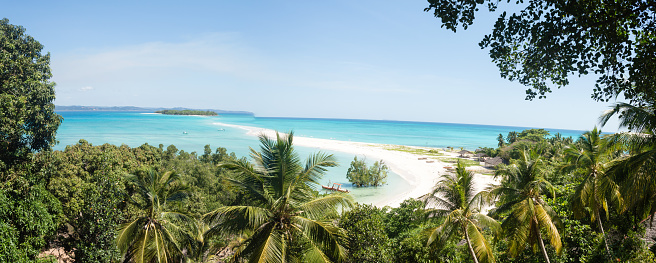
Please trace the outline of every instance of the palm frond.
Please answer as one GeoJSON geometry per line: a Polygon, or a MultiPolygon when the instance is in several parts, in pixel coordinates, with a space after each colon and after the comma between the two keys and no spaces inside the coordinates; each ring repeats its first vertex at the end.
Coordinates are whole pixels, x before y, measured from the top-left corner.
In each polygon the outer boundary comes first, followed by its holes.
{"type": "Polygon", "coordinates": [[[232,171],[237,172],[230,178],[225,180],[247,193],[246,196],[256,202],[264,204],[270,201],[266,194],[264,193],[265,189],[265,182],[264,178],[266,175],[259,172],[248,162],[243,159],[233,160],[221,164],[218,166],[232,171]]]}
{"type": "Polygon", "coordinates": [[[493,249],[491,245],[487,241],[483,235],[476,226],[472,224],[468,224],[465,231],[467,231],[468,234],[477,259],[481,262],[486,262],[491,263],[496,262],[493,253],[493,249]]]}
{"type": "Polygon", "coordinates": [[[305,168],[301,170],[294,176],[289,178],[293,179],[288,184],[286,192],[287,199],[297,201],[301,203],[314,199],[314,188],[319,185],[320,179],[327,170],[327,168],[337,166],[335,159],[332,155],[327,155],[319,152],[315,154],[310,155],[306,162],[305,168]]]}
{"type": "Polygon", "coordinates": [[[626,103],[620,102],[613,105],[610,109],[605,111],[599,118],[599,122],[604,126],[613,116],[618,115],[620,120],[619,125],[620,128],[627,128],[631,130],[640,131],[656,127],[656,120],[654,117],[654,112],[653,108],[636,106],[626,103]]]}
{"type": "Polygon", "coordinates": [[[256,229],[267,222],[268,222],[272,215],[270,211],[264,208],[252,206],[224,206],[226,207],[221,207],[203,216],[204,220],[212,229],[215,228],[220,231],[225,231],[225,232],[238,234],[250,229],[256,229]]]}
{"type": "Polygon", "coordinates": [[[341,244],[345,243],[346,235],[343,230],[326,221],[319,221],[299,216],[295,216],[293,219],[294,224],[298,226],[301,234],[304,237],[310,242],[309,253],[305,254],[309,262],[325,262],[342,261],[346,259],[346,249],[341,244]]]}
{"type": "Polygon", "coordinates": [[[140,217],[128,223],[122,224],[119,228],[117,240],[117,244],[119,249],[124,254],[128,249],[134,242],[135,239],[139,236],[139,232],[143,230],[143,227],[148,220],[146,217],[140,217]]]}
{"type": "Polygon", "coordinates": [[[426,220],[437,219],[442,218],[448,215],[452,210],[447,209],[431,208],[426,208],[425,210],[425,214],[426,220]]]}
{"type": "Polygon", "coordinates": [[[510,244],[509,251],[511,255],[515,256],[526,247],[529,242],[529,235],[531,234],[531,230],[533,226],[532,217],[532,212],[529,204],[530,200],[524,200],[515,205],[510,215],[505,219],[501,225],[510,244]]]}
{"type": "Polygon", "coordinates": [[[353,197],[349,194],[343,193],[334,193],[322,197],[311,200],[300,205],[297,208],[300,214],[312,219],[319,219],[325,215],[329,211],[335,211],[340,206],[349,209],[353,207],[354,203],[353,197]]]}
{"type": "Polygon", "coordinates": [[[234,255],[234,259],[249,258],[249,262],[269,262],[273,263],[280,262],[284,262],[283,254],[285,249],[282,234],[278,231],[276,231],[274,223],[266,223],[258,228],[252,236],[243,242],[239,249],[237,249],[234,255]]]}
{"type": "Polygon", "coordinates": [[[317,184],[320,182],[318,181],[327,170],[326,167],[335,167],[338,165],[335,157],[331,154],[327,154],[319,152],[309,156],[307,160],[303,171],[299,174],[301,179],[317,184]]]}
{"type": "Polygon", "coordinates": [[[544,229],[551,244],[554,248],[556,252],[560,254],[562,250],[562,244],[559,232],[556,224],[553,219],[554,219],[544,208],[544,207],[540,205],[536,205],[535,208],[536,213],[535,214],[540,227],[540,228],[544,229]]]}
{"type": "Polygon", "coordinates": [[[499,234],[501,230],[501,224],[497,221],[489,216],[481,213],[476,213],[471,216],[475,225],[482,228],[487,228],[491,230],[495,235],[499,234]]]}
{"type": "Polygon", "coordinates": [[[456,235],[459,230],[458,225],[450,223],[451,221],[446,220],[442,225],[424,230],[423,234],[428,236],[427,244],[428,246],[437,247],[442,246],[448,240],[452,237],[456,235]]]}

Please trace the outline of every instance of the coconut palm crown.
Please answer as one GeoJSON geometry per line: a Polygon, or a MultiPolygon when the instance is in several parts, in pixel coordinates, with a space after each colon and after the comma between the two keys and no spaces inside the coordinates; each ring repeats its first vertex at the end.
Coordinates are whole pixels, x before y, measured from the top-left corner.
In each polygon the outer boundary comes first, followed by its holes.
{"type": "Polygon", "coordinates": [[[652,221],[656,212],[656,174],[652,171],[656,171],[656,104],[637,106],[625,103],[617,103],[604,113],[599,120],[603,126],[615,115],[619,120],[619,128],[627,128],[632,132],[621,132],[607,137],[607,141],[610,147],[630,153],[615,161],[606,173],[613,178],[620,186],[626,209],[633,211],[636,217],[644,219],[651,216],[652,221]]]}
{"type": "Polygon", "coordinates": [[[131,200],[134,205],[141,210],[142,214],[131,221],[120,226],[117,241],[118,248],[123,254],[123,262],[133,262],[137,263],[152,262],[178,262],[186,257],[185,253],[193,249],[194,239],[192,233],[196,231],[196,222],[192,217],[180,212],[167,211],[167,203],[180,201],[187,196],[186,187],[179,183],[179,175],[171,171],[161,173],[152,169],[148,171],[136,173],[128,178],[135,189],[131,200]]]}
{"type": "Polygon", "coordinates": [[[501,225],[508,241],[510,254],[514,256],[526,248],[527,244],[532,244],[535,250],[537,244],[542,252],[546,262],[551,262],[544,245],[542,232],[546,233],[545,237],[559,254],[562,248],[562,243],[558,229],[560,222],[555,212],[543,200],[542,195],[549,193],[555,195],[553,186],[543,177],[543,163],[536,151],[529,151],[524,150],[520,160],[508,165],[501,165],[494,176],[502,176],[502,181],[500,186],[492,188],[489,194],[500,199],[499,206],[492,211],[492,215],[510,212],[501,225]]]}
{"type": "Polygon", "coordinates": [[[573,171],[573,174],[581,176],[582,182],[577,186],[570,203],[575,216],[580,218],[589,212],[590,217],[593,222],[596,221],[604,239],[606,251],[610,251],[603,226],[601,216],[601,211],[605,212],[607,219],[609,215],[608,208],[610,204],[615,204],[619,210],[623,210],[622,205],[623,201],[618,184],[609,176],[607,175],[606,171],[614,158],[613,152],[608,149],[602,139],[600,130],[595,127],[592,131],[589,131],[582,134],[575,144],[565,150],[565,157],[567,164],[561,168],[565,171],[573,171]]]}
{"type": "Polygon", "coordinates": [[[205,215],[205,220],[211,225],[211,231],[238,234],[250,234],[236,250],[234,257],[235,261],[262,262],[292,262],[301,260],[309,262],[339,262],[345,259],[346,251],[342,244],[345,236],[344,231],[332,224],[330,216],[336,216],[338,207],[351,207],[352,199],[349,194],[337,193],[317,197],[315,189],[327,167],[337,166],[333,156],[320,153],[312,154],[303,166],[293,147],[293,132],[284,137],[276,132],[276,139],[271,139],[264,135],[259,136],[261,152],[251,149],[252,164],[243,159],[221,164],[222,167],[235,171],[235,176],[228,180],[244,192],[247,199],[247,205],[222,207],[205,215]],[[290,246],[300,247],[301,253],[290,253],[290,246]]]}
{"type": "Polygon", "coordinates": [[[425,201],[425,206],[434,208],[428,209],[428,213],[433,215],[437,218],[444,218],[443,224],[427,230],[430,236],[427,245],[440,244],[453,237],[465,238],[470,254],[475,262],[495,262],[492,248],[485,238],[482,232],[482,228],[488,228],[496,233],[500,228],[500,224],[490,217],[480,212],[484,199],[482,193],[476,193],[473,183],[474,177],[472,171],[466,171],[464,165],[460,162],[458,162],[455,174],[445,174],[441,176],[441,180],[436,186],[432,193],[428,195],[425,201]]]}

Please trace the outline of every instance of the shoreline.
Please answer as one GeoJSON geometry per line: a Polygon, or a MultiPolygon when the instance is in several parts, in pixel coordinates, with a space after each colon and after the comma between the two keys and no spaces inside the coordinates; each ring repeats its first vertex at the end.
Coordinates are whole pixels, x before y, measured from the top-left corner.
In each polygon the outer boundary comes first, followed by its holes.
{"type": "MultiPolygon", "coordinates": [[[[431,192],[435,185],[439,180],[441,175],[447,173],[444,167],[453,166],[453,163],[448,163],[432,158],[430,163],[425,160],[418,160],[424,156],[417,154],[385,149],[386,144],[380,144],[356,142],[294,136],[294,145],[322,150],[326,150],[335,151],[364,156],[369,159],[374,160],[383,160],[394,173],[398,175],[410,185],[410,189],[401,193],[390,196],[381,196],[373,205],[380,207],[388,206],[397,207],[405,200],[411,198],[419,198],[431,192]]],[[[275,131],[263,128],[214,122],[217,125],[245,130],[247,135],[252,136],[256,136],[263,134],[269,137],[275,137],[275,131]]],[[[481,189],[494,181],[491,176],[484,175],[476,173],[476,182],[477,188],[481,189]]],[[[448,152],[439,151],[451,156],[456,158],[457,154],[448,152]]]]}

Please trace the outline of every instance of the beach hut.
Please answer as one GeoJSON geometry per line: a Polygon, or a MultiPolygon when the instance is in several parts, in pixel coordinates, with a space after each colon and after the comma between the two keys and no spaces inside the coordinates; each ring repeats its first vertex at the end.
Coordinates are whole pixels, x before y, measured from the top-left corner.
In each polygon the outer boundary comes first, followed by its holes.
{"type": "Polygon", "coordinates": [[[471,154],[471,152],[467,150],[462,150],[458,152],[460,155],[460,157],[464,157],[462,158],[466,157],[467,154],[471,154]]]}
{"type": "Polygon", "coordinates": [[[503,163],[503,159],[500,157],[493,157],[495,158],[491,158],[485,161],[485,166],[488,167],[493,167],[502,163],[503,163]]]}

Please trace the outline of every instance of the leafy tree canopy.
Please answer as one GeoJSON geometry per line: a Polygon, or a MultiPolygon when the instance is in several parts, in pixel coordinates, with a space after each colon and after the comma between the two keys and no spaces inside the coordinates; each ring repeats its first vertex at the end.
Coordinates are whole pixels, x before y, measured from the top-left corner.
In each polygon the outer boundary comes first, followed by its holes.
{"type": "Polygon", "coordinates": [[[381,186],[385,184],[389,169],[383,160],[378,161],[374,163],[371,167],[367,167],[364,159],[358,159],[357,155],[352,162],[350,167],[347,172],[346,176],[349,181],[350,182],[359,187],[368,186],[381,186]]]}
{"type": "Polygon", "coordinates": [[[518,140],[529,140],[535,142],[541,141],[545,139],[550,134],[549,131],[542,129],[528,129],[523,131],[517,135],[518,140]]]}
{"type": "Polygon", "coordinates": [[[592,74],[599,76],[591,97],[599,101],[607,101],[620,95],[636,104],[654,103],[656,96],[654,85],[656,81],[656,18],[653,14],[656,10],[656,2],[648,0],[586,1],[546,0],[513,1],[475,0],[428,0],[429,4],[425,11],[433,11],[435,17],[441,18],[442,26],[455,32],[460,25],[464,29],[473,24],[476,13],[482,6],[491,12],[496,11],[503,2],[516,3],[521,11],[510,14],[506,11],[501,12],[492,33],[485,36],[479,44],[482,48],[490,48],[490,56],[499,68],[502,77],[528,86],[526,99],[543,98],[555,87],[559,88],[568,85],[570,76],[592,74]]]}
{"type": "Polygon", "coordinates": [[[52,76],[49,65],[50,55],[41,53],[43,46],[30,36],[26,35],[23,27],[9,24],[9,19],[0,19],[0,162],[11,163],[22,158],[28,153],[33,151],[48,150],[55,142],[55,134],[62,117],[55,113],[53,101],[55,97],[54,88],[55,84],[49,80],[52,76]]]}
{"type": "Polygon", "coordinates": [[[343,214],[340,221],[340,227],[344,228],[348,234],[347,238],[350,256],[346,262],[391,262],[390,256],[392,251],[391,242],[385,232],[385,212],[373,206],[364,204],[365,205],[359,205],[353,209],[343,214]]]}

